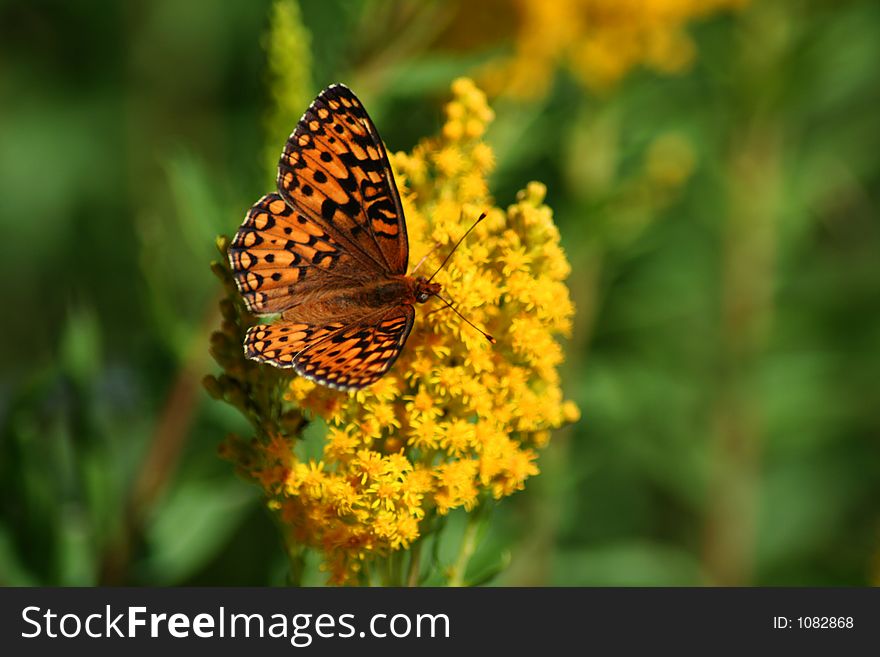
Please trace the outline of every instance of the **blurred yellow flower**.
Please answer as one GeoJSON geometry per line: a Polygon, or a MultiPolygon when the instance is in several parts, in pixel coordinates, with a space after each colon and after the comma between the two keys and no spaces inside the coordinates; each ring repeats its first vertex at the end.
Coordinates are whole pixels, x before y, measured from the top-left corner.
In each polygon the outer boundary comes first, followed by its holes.
{"type": "Polygon", "coordinates": [[[747,0],[515,0],[512,2],[462,3],[453,26],[448,32],[448,41],[474,41],[453,33],[470,30],[468,25],[485,27],[486,22],[473,13],[511,14],[496,28],[489,27],[497,38],[499,30],[511,30],[514,43],[513,54],[492,60],[480,78],[491,94],[505,93],[519,98],[536,98],[545,95],[553,81],[555,68],[565,64],[586,87],[599,92],[609,89],[635,67],[644,66],[664,74],[682,72],[692,63],[696,48],[686,29],[687,23],[725,9],[737,9],[747,4],[747,0]]]}
{"type": "Polygon", "coordinates": [[[690,176],[695,166],[695,156],[692,144],[681,135],[676,133],[665,133],[658,136],[650,145],[646,155],[645,169],[649,179],[660,187],[673,188],[681,186],[690,176]]]}
{"type": "Polygon", "coordinates": [[[422,534],[421,522],[429,511],[442,515],[456,508],[473,509],[483,497],[501,498],[523,488],[525,480],[538,473],[536,449],[547,444],[550,430],[577,418],[577,408],[563,398],[556,369],[564,356],[556,337],[570,330],[573,307],[564,281],[570,272],[541,183],[531,183],[506,210],[491,206],[486,178],[495,161],[490,148],[480,139],[493,116],[483,93],[467,78],[452,84],[453,100],[445,107],[447,120],[438,137],[423,140],[410,152],[392,156],[406,213],[412,263],[427,255],[422,271],[431,272],[482,211],[488,215],[435,278],[459,310],[498,339],[494,346],[442,305],[421,311],[405,348],[391,372],[368,389],[351,393],[339,392],[295,377],[285,386],[286,403],[328,424],[322,459],[299,457],[282,436],[257,443],[240,463],[261,484],[297,543],[320,550],[332,583],[355,583],[373,559],[410,547],[422,534]]]}

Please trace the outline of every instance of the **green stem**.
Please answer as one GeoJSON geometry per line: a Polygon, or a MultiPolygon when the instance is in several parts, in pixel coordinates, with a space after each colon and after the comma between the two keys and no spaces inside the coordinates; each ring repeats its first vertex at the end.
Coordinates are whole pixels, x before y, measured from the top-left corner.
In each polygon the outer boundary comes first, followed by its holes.
{"type": "Polygon", "coordinates": [[[305,570],[305,557],[302,550],[295,554],[288,550],[288,555],[290,568],[289,575],[289,584],[293,587],[302,587],[302,581],[305,570]]]}
{"type": "Polygon", "coordinates": [[[476,548],[477,535],[481,525],[482,515],[479,505],[469,516],[468,521],[462,539],[458,555],[449,576],[448,583],[449,587],[457,587],[464,586],[464,580],[467,567],[470,560],[476,548]]]}
{"type": "Polygon", "coordinates": [[[381,586],[386,587],[392,586],[392,571],[391,560],[392,556],[390,554],[381,559],[381,565],[378,559],[376,560],[377,566],[376,570],[381,580],[381,586]]]}
{"type": "Polygon", "coordinates": [[[749,586],[755,579],[761,505],[760,492],[764,473],[763,456],[769,423],[766,404],[756,383],[765,377],[767,351],[772,348],[779,255],[780,224],[786,191],[787,128],[775,105],[755,100],[752,90],[777,78],[785,63],[784,51],[777,47],[775,33],[765,27],[769,13],[743,15],[743,34],[748,33],[752,47],[742,53],[737,78],[749,83],[740,89],[739,116],[732,117],[730,134],[731,152],[724,166],[729,209],[723,223],[719,327],[717,388],[712,418],[712,461],[715,471],[710,474],[702,550],[703,570],[712,586],[749,586]]]}
{"type": "Polygon", "coordinates": [[[419,587],[420,571],[420,561],[423,539],[419,539],[412,547],[408,572],[405,585],[408,587],[419,587]]]}

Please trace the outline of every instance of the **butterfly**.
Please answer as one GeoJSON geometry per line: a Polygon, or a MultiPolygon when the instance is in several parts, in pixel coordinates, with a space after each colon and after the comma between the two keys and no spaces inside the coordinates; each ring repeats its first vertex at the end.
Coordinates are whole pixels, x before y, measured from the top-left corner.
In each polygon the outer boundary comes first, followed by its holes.
{"type": "Polygon", "coordinates": [[[406,223],[397,186],[380,135],[357,96],[343,84],[333,84],[322,91],[308,108],[287,141],[278,165],[277,192],[262,197],[249,211],[229,247],[228,255],[235,282],[249,311],[258,316],[280,314],[279,322],[257,324],[248,330],[243,345],[247,358],[284,368],[293,368],[299,375],[336,389],[355,390],[369,386],[385,374],[398,358],[413,327],[416,305],[440,294],[441,286],[423,277],[407,275],[409,245],[406,223]]]}

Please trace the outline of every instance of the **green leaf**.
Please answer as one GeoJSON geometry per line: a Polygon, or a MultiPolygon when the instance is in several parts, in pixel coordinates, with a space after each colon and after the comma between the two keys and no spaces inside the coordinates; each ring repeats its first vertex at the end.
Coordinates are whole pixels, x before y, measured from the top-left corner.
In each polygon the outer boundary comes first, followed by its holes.
{"type": "Polygon", "coordinates": [[[159,585],[174,585],[193,573],[215,555],[238,526],[255,499],[255,491],[232,478],[220,485],[212,485],[203,481],[186,481],[176,488],[156,511],[154,519],[147,531],[147,540],[151,547],[151,552],[143,566],[152,574],[149,580],[159,585]]]}
{"type": "Polygon", "coordinates": [[[551,585],[562,586],[694,586],[703,583],[698,562],[693,556],[673,546],[639,541],[634,541],[595,548],[586,548],[560,551],[554,559],[551,585]]]}

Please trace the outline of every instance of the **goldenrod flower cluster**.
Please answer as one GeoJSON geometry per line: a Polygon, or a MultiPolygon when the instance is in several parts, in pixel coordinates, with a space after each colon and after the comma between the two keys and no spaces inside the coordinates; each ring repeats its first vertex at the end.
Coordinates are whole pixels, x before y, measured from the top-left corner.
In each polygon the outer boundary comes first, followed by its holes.
{"type": "Polygon", "coordinates": [[[392,158],[407,217],[411,266],[427,255],[420,273],[432,272],[482,211],[488,214],[435,278],[459,311],[498,339],[494,345],[437,300],[418,307],[415,326],[398,361],[386,376],[364,391],[350,393],[335,391],[295,377],[285,391],[287,402],[314,418],[322,418],[328,427],[322,458],[302,458],[281,433],[255,446],[249,473],[260,481],[296,542],[321,550],[332,583],[356,582],[366,562],[410,546],[421,537],[426,512],[445,514],[456,508],[472,509],[484,498],[501,498],[523,488],[525,480],[538,473],[536,450],[547,443],[550,430],[577,419],[577,407],[563,398],[557,368],[564,358],[557,336],[569,332],[574,311],[565,282],[570,271],[541,183],[531,182],[507,210],[491,206],[486,179],[493,166],[493,153],[481,138],[493,116],[483,93],[468,79],[455,80],[441,135],[418,144],[411,153],[397,153],[392,158]]]}
{"type": "Polygon", "coordinates": [[[565,63],[583,84],[594,91],[603,91],[614,85],[636,66],[644,66],[662,73],[675,73],[686,69],[694,59],[695,45],[685,29],[688,22],[722,10],[742,7],[748,0],[517,0],[515,4],[515,54],[492,65],[485,80],[491,90],[525,98],[541,97],[552,83],[554,68],[565,63]]]}

